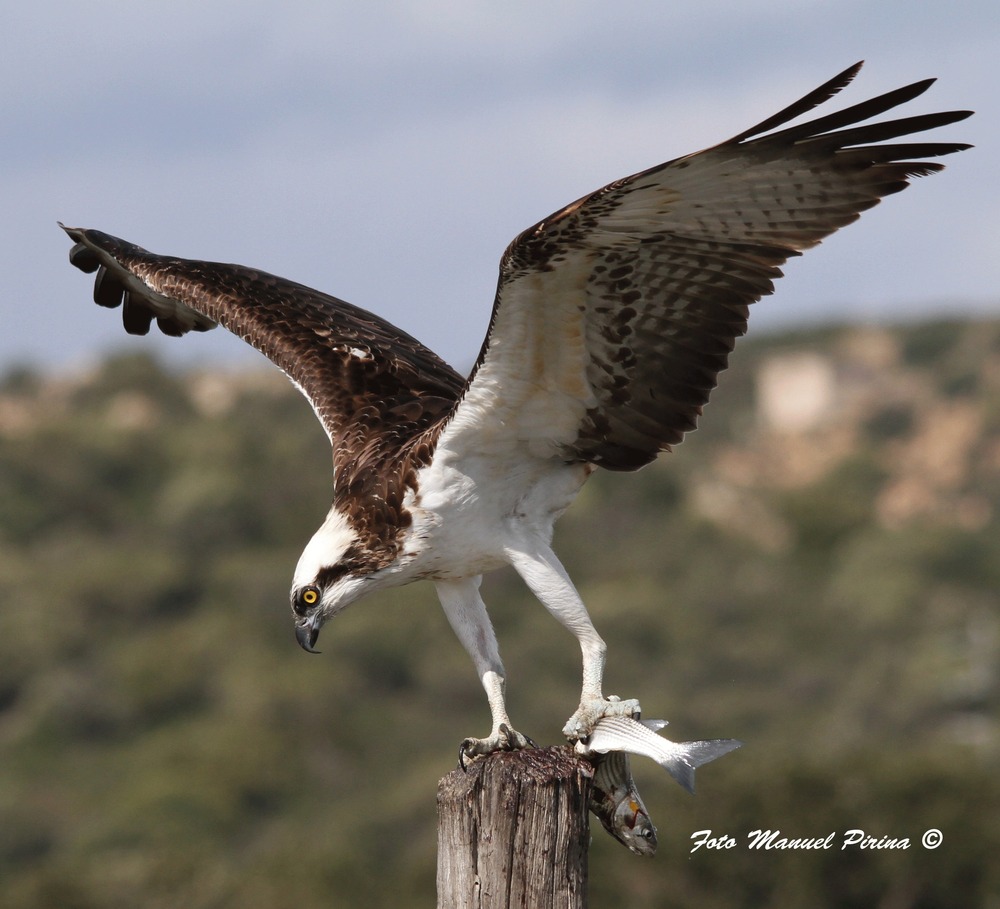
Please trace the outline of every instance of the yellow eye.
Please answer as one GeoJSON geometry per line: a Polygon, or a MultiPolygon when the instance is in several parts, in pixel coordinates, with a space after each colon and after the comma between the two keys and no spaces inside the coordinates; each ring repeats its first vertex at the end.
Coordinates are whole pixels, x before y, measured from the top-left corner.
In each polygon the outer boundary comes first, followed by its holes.
{"type": "Polygon", "coordinates": [[[320,597],[320,591],[318,587],[312,585],[302,589],[295,594],[292,600],[292,609],[299,616],[304,617],[319,603],[320,597]]]}

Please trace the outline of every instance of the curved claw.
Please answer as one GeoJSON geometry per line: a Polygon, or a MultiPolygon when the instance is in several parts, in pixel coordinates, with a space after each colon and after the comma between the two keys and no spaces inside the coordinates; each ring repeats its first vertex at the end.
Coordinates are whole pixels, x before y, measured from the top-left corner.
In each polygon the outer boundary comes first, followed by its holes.
{"type": "Polygon", "coordinates": [[[496,733],[482,739],[468,738],[461,743],[459,751],[459,766],[463,771],[467,770],[469,763],[493,753],[538,747],[532,739],[518,732],[504,722],[499,727],[496,733]]]}

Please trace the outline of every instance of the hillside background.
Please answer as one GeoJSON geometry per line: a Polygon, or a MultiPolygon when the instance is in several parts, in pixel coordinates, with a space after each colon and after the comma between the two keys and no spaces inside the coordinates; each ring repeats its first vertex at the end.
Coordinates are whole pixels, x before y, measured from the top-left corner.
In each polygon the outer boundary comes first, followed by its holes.
{"type": "MultiPolygon", "coordinates": [[[[4,909],[425,907],[434,905],[436,782],[454,766],[460,739],[486,733],[489,716],[478,681],[426,583],[379,596],[352,608],[325,629],[320,657],[296,648],[286,599],[291,570],[330,502],[329,450],[310,409],[278,373],[177,373],[140,354],[112,358],[87,375],[55,376],[12,370],[0,382],[0,899],[4,909]]],[[[641,698],[646,716],[667,718],[673,739],[738,737],[746,747],[699,771],[699,795],[690,798],[650,762],[634,762],[635,774],[661,837],[654,860],[636,858],[593,826],[591,907],[859,907],[998,907],[1000,893],[1000,322],[955,322],[887,329],[843,327],[742,343],[698,431],[671,455],[635,475],[596,475],[557,529],[556,546],[610,647],[607,691],[641,698]],[[853,829],[912,841],[907,851],[750,852],[741,843],[758,827],[806,837],[853,829]],[[708,828],[740,839],[738,850],[690,853],[690,834],[708,828]],[[938,850],[920,847],[920,835],[933,826],[944,833],[938,850]]],[[[511,573],[499,572],[483,584],[508,668],[510,708],[518,728],[542,743],[555,742],[579,695],[579,649],[511,573]]]]}

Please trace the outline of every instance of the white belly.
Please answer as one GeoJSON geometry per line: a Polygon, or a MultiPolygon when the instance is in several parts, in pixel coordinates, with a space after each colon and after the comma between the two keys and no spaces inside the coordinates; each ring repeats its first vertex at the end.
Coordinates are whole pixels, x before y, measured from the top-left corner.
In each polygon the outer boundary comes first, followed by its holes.
{"type": "Polygon", "coordinates": [[[451,458],[439,449],[432,463],[419,472],[417,493],[409,493],[404,503],[414,520],[404,540],[400,562],[408,578],[449,579],[476,576],[507,564],[506,547],[526,535],[550,541],[554,523],[571,502],[593,469],[588,464],[570,464],[528,457],[498,458],[494,456],[451,458]]]}

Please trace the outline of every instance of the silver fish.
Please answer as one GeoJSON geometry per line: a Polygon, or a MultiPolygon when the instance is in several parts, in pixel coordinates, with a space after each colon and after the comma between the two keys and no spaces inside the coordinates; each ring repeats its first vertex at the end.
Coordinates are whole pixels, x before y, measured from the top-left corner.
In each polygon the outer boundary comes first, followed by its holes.
{"type": "Polygon", "coordinates": [[[655,733],[669,724],[663,720],[642,721],[624,717],[605,717],[598,722],[590,736],[577,742],[574,749],[583,756],[613,752],[627,752],[649,757],[661,765],[687,792],[694,793],[694,773],[696,768],[721,756],[741,746],[743,742],[733,739],[722,739],[677,743],[655,733]]]}
{"type": "Polygon", "coordinates": [[[598,818],[608,833],[637,855],[653,855],[657,847],[656,830],[638,792],[631,774],[628,753],[621,751],[610,751],[606,753],[595,753],[587,756],[594,769],[589,808],[598,818]]]}

